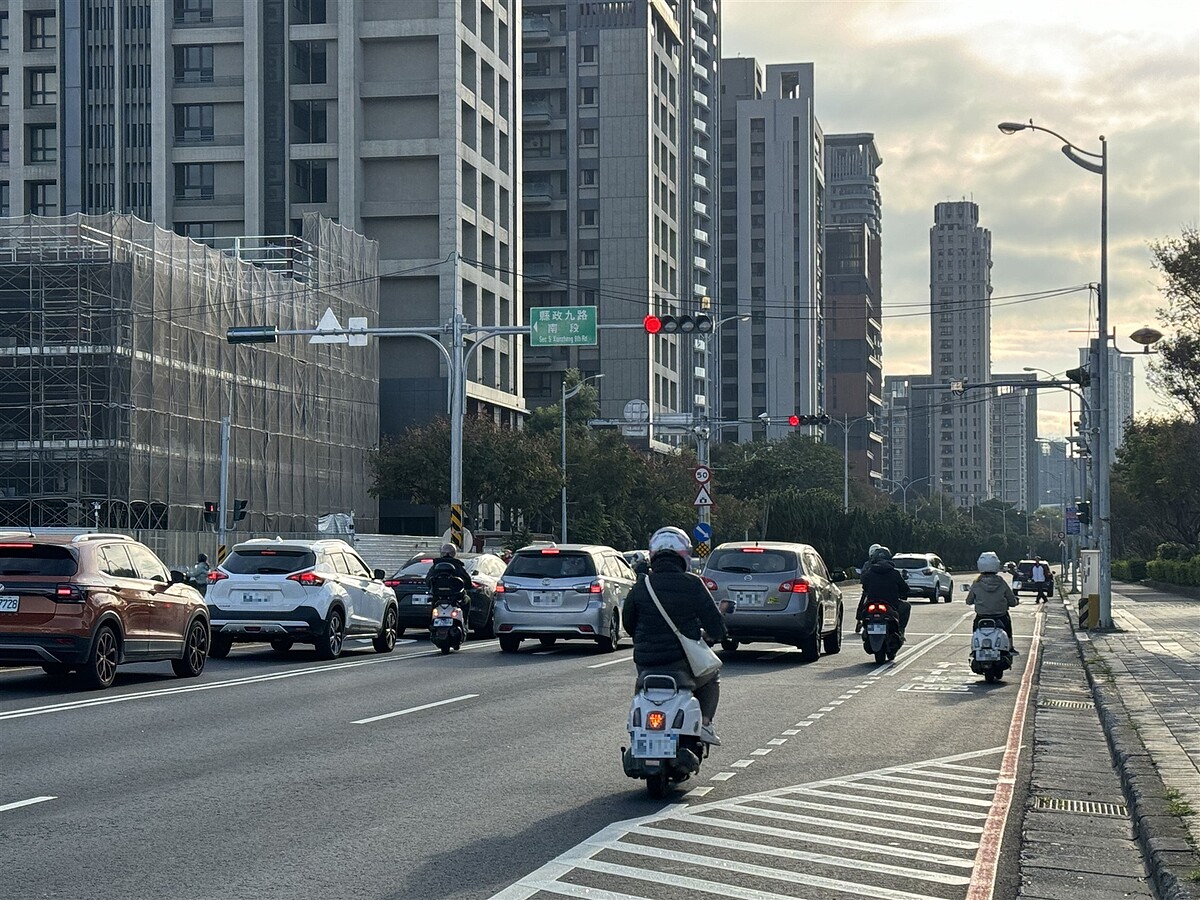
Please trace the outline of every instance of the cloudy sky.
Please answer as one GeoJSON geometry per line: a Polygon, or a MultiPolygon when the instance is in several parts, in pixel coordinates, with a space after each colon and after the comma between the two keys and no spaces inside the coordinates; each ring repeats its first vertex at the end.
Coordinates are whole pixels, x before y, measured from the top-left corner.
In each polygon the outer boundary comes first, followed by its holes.
{"type": "MultiPolygon", "coordinates": [[[[958,0],[954,2],[859,2],[844,0],[724,0],[724,55],[755,57],[762,63],[814,62],[817,114],[826,133],[872,131],[884,161],[879,171],[884,209],[884,363],[887,374],[929,372],[928,317],[896,315],[928,301],[928,234],[935,202],[974,199],[993,238],[993,371],[1019,371],[1025,364],[1059,372],[1076,364],[1091,310],[1088,291],[1030,303],[1005,303],[1003,297],[1099,281],[1100,178],[1070,164],[1051,135],[1029,131],[1004,137],[996,123],[1032,119],[1087,150],[1099,151],[1101,133],[1108,138],[1110,315],[1121,348],[1134,348],[1126,335],[1145,324],[1154,324],[1159,295],[1147,245],[1200,221],[1200,4],[1192,2],[1068,2],[1064,0],[958,0]]],[[[1065,393],[1042,391],[1041,434],[1062,435],[1068,423],[1065,393]]],[[[1144,380],[1145,365],[1136,361],[1138,410],[1164,408],[1144,380]]]]}

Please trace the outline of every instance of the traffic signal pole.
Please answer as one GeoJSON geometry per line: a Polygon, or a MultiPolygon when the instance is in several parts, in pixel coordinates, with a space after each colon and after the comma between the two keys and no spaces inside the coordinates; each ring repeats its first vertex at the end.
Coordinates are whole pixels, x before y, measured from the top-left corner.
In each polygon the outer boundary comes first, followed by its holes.
{"type": "Polygon", "coordinates": [[[220,463],[218,513],[218,542],[217,563],[221,561],[226,551],[227,525],[227,513],[229,502],[229,465],[231,416],[227,413],[221,418],[220,443],[220,463]]]}

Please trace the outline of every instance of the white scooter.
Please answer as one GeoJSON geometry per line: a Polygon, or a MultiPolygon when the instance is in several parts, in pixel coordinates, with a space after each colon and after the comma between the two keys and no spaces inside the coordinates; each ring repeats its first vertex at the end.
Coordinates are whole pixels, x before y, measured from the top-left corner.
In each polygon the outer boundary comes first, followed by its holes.
{"type": "Polygon", "coordinates": [[[654,799],[662,799],[674,784],[685,780],[698,771],[702,760],[708,755],[709,745],[700,738],[702,720],[699,703],[690,690],[678,686],[674,677],[666,675],[647,674],[632,703],[627,726],[630,737],[630,747],[622,748],[623,764],[626,776],[646,780],[648,794],[654,799]]]}
{"type": "Polygon", "coordinates": [[[987,683],[996,683],[1003,679],[1003,672],[1011,668],[1013,656],[1007,634],[999,621],[988,617],[982,617],[978,622],[973,632],[970,666],[974,673],[983,675],[987,683]]]}

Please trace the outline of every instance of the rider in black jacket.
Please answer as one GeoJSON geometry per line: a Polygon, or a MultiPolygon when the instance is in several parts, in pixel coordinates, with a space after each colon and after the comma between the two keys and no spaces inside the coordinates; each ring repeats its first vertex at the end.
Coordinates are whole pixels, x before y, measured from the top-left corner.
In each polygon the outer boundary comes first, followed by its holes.
{"type": "Polygon", "coordinates": [[[431,588],[436,577],[450,575],[456,577],[462,584],[462,592],[457,602],[463,612],[464,630],[468,627],[470,604],[470,596],[469,591],[473,584],[471,577],[461,560],[457,556],[457,546],[452,543],[445,543],[440,547],[441,556],[434,560],[426,576],[426,582],[431,588]]]}
{"type": "Polygon", "coordinates": [[[909,591],[907,582],[892,562],[890,550],[885,547],[879,547],[873,552],[871,564],[862,572],[861,581],[863,592],[857,614],[859,620],[864,618],[865,604],[870,601],[881,601],[886,602],[898,611],[900,633],[904,634],[911,611],[911,606],[907,600],[909,591]]]}
{"type": "Polygon", "coordinates": [[[691,673],[680,641],[659,612],[646,586],[649,581],[661,604],[680,632],[686,637],[700,640],[702,626],[710,639],[722,640],[727,634],[723,618],[703,580],[686,570],[691,548],[690,540],[682,530],[671,527],[658,530],[649,542],[651,572],[631,590],[624,603],[623,614],[624,628],[634,639],[634,659],[638,673],[637,688],[640,690],[645,674],[672,675],[681,686],[690,686],[700,705],[703,725],[701,736],[707,742],[719,745],[720,741],[712,730],[712,722],[719,700],[719,672],[698,681],[691,673]]]}

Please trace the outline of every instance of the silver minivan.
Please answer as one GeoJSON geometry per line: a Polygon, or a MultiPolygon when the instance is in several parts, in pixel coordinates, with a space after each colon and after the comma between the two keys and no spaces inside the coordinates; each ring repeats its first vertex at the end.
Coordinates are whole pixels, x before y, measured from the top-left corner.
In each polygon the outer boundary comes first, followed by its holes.
{"type": "Polygon", "coordinates": [[[524,638],[537,638],[543,646],[551,646],[559,639],[592,639],[606,652],[616,649],[621,639],[620,609],[636,578],[623,556],[613,548],[596,545],[564,544],[530,546],[515,552],[496,589],[495,628],[502,652],[516,652],[524,638]]]}

